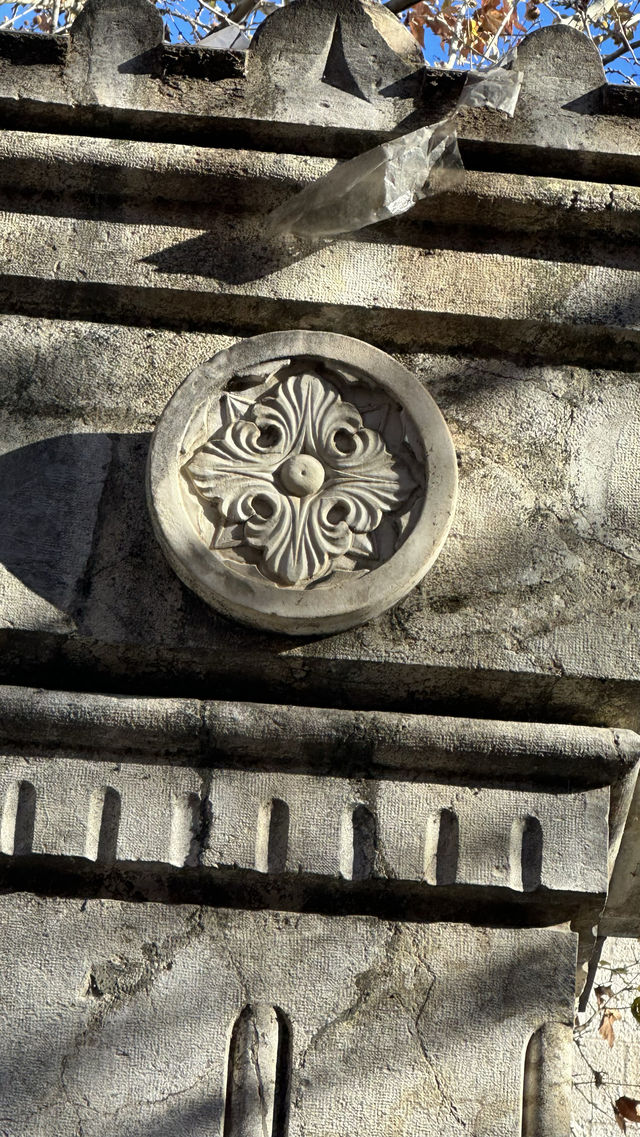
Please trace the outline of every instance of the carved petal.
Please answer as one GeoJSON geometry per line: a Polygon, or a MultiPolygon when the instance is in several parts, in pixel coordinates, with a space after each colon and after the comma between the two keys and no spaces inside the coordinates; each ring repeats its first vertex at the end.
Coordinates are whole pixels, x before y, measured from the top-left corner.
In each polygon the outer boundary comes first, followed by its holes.
{"type": "Polygon", "coordinates": [[[275,577],[291,585],[319,579],[330,569],[333,559],[348,551],[353,537],[345,521],[329,522],[327,515],[331,506],[325,507],[324,496],[320,495],[310,498],[293,498],[279,494],[273,513],[269,518],[254,516],[245,524],[245,539],[253,546],[264,550],[264,564],[275,577]]]}
{"type": "MultiPolygon", "coordinates": [[[[185,470],[199,493],[207,500],[216,502],[222,521],[214,535],[214,547],[226,547],[237,540],[233,526],[244,527],[243,542],[263,552],[262,567],[283,584],[296,585],[320,579],[330,571],[333,562],[351,550],[355,536],[375,530],[385,512],[395,508],[409,497],[414,484],[407,468],[389,453],[379,433],[364,427],[358,408],[343,400],[333,386],[314,374],[305,373],[290,376],[255,404],[226,395],[223,410],[223,427],[186,463],[185,470]],[[318,493],[300,497],[281,491],[277,472],[284,460],[302,453],[315,457],[324,465],[325,483],[318,493]]],[[[366,547],[360,542],[357,555],[366,557],[366,547]]]]}
{"type": "Polygon", "coordinates": [[[227,519],[232,522],[244,522],[256,515],[265,512],[270,514],[277,508],[281,496],[276,488],[266,480],[260,479],[251,480],[246,477],[232,477],[223,486],[223,493],[220,499],[220,510],[227,519]]]}
{"type": "Polygon", "coordinates": [[[394,509],[408,498],[413,488],[413,482],[404,466],[396,461],[387,451],[382,440],[374,431],[362,430],[352,438],[354,449],[352,453],[337,460],[323,489],[323,498],[331,506],[338,506],[343,510],[344,519],[351,530],[358,532],[370,531],[377,527],[384,512],[394,509]]]}
{"type": "Polygon", "coordinates": [[[354,406],[343,401],[335,389],[316,375],[306,373],[292,376],[280,383],[276,394],[266,397],[263,402],[255,407],[255,418],[262,428],[273,427],[286,439],[286,446],[291,454],[303,452],[316,456],[322,460],[329,441],[339,430],[355,431],[362,428],[361,416],[354,406]]]}
{"type": "Polygon", "coordinates": [[[221,495],[221,484],[229,477],[245,478],[259,476],[272,480],[272,473],[282,461],[282,449],[261,443],[261,427],[254,422],[240,419],[231,423],[219,438],[213,437],[203,446],[198,449],[184,468],[201,495],[210,500],[219,499],[221,495]]]}

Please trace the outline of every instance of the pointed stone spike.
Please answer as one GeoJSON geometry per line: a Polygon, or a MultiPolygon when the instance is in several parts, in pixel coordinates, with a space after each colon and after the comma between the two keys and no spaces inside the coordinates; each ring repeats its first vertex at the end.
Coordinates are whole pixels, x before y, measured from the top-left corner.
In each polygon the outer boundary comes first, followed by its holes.
{"type": "Polygon", "coordinates": [[[322,81],[337,89],[342,90],[359,98],[368,99],[368,95],[363,92],[352,72],[345,50],[343,39],[340,16],[337,16],[331,41],[322,77],[322,81]]]}
{"type": "Polygon", "coordinates": [[[72,49],[68,70],[73,83],[82,87],[84,97],[108,105],[118,105],[122,90],[131,91],[136,76],[147,75],[153,68],[155,53],[163,41],[164,27],[161,15],[149,0],[88,0],[71,27],[72,49]]]}

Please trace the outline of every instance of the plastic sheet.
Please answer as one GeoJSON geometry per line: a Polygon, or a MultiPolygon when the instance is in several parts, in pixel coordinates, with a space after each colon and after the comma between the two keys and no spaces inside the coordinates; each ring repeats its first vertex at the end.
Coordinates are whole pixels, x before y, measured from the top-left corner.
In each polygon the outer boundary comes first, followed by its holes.
{"type": "Polygon", "coordinates": [[[425,195],[430,174],[436,167],[439,171],[438,188],[442,188],[442,177],[445,171],[459,171],[463,169],[458,149],[455,131],[450,129],[442,130],[442,122],[432,127],[425,127],[379,146],[339,165],[271,213],[270,222],[275,231],[301,237],[328,239],[403,213],[425,195]]]}
{"type": "Polygon", "coordinates": [[[462,106],[485,107],[502,111],[513,117],[519,96],[523,75],[513,65],[516,58],[515,48],[499,64],[482,71],[469,71],[466,82],[456,108],[456,113],[462,106]]]}
{"type": "Polygon", "coordinates": [[[498,66],[469,74],[455,111],[433,126],[424,127],[376,147],[340,164],[272,212],[268,222],[273,232],[300,238],[327,240],[403,213],[428,194],[445,189],[459,177],[463,169],[457,143],[455,120],[459,109],[464,106],[489,107],[514,114],[523,75],[512,68],[514,56],[509,56],[498,66]]]}

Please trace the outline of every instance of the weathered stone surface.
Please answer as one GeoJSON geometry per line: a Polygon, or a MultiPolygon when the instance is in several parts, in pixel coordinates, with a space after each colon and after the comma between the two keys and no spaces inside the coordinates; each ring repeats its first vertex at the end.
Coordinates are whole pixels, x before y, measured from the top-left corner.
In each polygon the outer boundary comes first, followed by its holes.
{"type": "MultiPolygon", "coordinates": [[[[99,201],[101,212],[116,209],[113,193],[116,188],[122,218],[135,220],[134,202],[142,203],[146,215],[178,216],[187,201],[192,216],[195,202],[213,225],[219,214],[245,212],[259,213],[272,209],[334,166],[331,159],[308,155],[175,144],[74,135],[47,134],[34,131],[7,130],[0,133],[0,185],[5,192],[57,191],[81,214],[99,201]]],[[[479,234],[483,217],[489,222],[496,240],[499,232],[554,233],[554,248],[561,247],[562,236],[593,238],[620,236],[632,243],[637,233],[636,218],[640,196],[639,187],[548,177],[532,177],[520,172],[496,173],[467,169],[454,186],[434,193],[414,206],[411,215],[423,227],[474,226],[479,234]]]]}
{"type": "Polygon", "coordinates": [[[321,0],[311,6],[303,1],[273,13],[273,18],[263,21],[254,37],[247,58],[247,101],[254,114],[264,118],[266,109],[274,120],[299,122],[303,118],[311,124],[326,125],[338,122],[343,126],[379,129],[402,125],[404,130],[413,110],[421,110],[424,100],[425,71],[421,53],[415,39],[402,23],[381,5],[364,0],[321,0]]]}
{"type": "Polygon", "coordinates": [[[146,0],[88,0],[74,22],[66,73],[76,97],[82,102],[110,106],[128,105],[139,100],[143,101],[147,78],[164,35],[163,22],[160,12],[146,0]]]}
{"type": "MultiPolygon", "coordinates": [[[[90,0],[69,41],[0,36],[0,125],[0,178],[0,341],[3,363],[0,547],[1,674],[14,682],[146,694],[138,699],[13,689],[0,697],[0,842],[3,1099],[0,1124],[9,1137],[159,1137],[165,1133],[225,1137],[414,1137],[420,1131],[483,1137],[568,1137],[567,1077],[576,937],[567,931],[511,927],[573,920],[584,960],[599,916],[637,772],[637,738],[618,728],[638,722],[638,565],[640,561],[637,233],[639,159],[636,98],[607,87],[592,44],[564,28],[545,29],[522,44],[523,89],[515,119],[472,108],[460,116],[462,152],[470,172],[455,191],[427,199],[408,217],[324,248],[275,248],[266,237],[267,213],[338,158],[440,117],[456,102],[463,77],[422,72],[416,47],[387,11],[347,0],[292,4],[267,21],[245,60],[240,54],[162,46],[158,12],[144,0],[90,0]],[[152,537],[142,492],[150,435],[166,402],[192,368],[250,334],[288,327],[347,332],[395,352],[436,398],[454,432],[461,479],[460,510],[443,556],[424,583],[393,610],[355,631],[297,643],[244,630],[209,611],[170,571],[152,537]],[[612,724],[612,730],[495,721],[499,716],[612,724]],[[436,707],[458,717],[428,718],[415,712],[436,707]]],[[[636,806],[613,879],[610,920],[633,932],[636,806]]]]}
{"type": "Polygon", "coordinates": [[[607,904],[602,921],[601,934],[607,936],[625,936],[640,937],[640,790],[637,785],[628,813],[625,830],[620,847],[613,875],[607,904]]]}
{"type": "Polygon", "coordinates": [[[29,501],[29,527],[18,510],[7,511],[3,527],[4,678],[48,675],[53,686],[108,683],[111,688],[171,690],[166,674],[200,694],[215,677],[219,696],[252,694],[267,699],[317,697],[346,704],[443,708],[499,705],[510,717],[551,717],[623,725],[636,723],[639,662],[633,626],[638,600],[638,508],[635,499],[638,390],[634,374],[429,355],[404,357],[404,361],[433,394],[451,427],[460,463],[458,515],[441,558],[421,586],[398,608],[359,631],[296,646],[243,630],[219,618],[182,587],[157,548],[146,513],[144,478],[151,429],[169,397],[187,372],[231,341],[226,337],[10,316],[0,326],[5,364],[2,428],[5,452],[0,472],[6,501],[29,501]],[[41,537],[69,516],[68,485],[52,458],[66,454],[84,507],[76,515],[70,538],[75,551],[54,564],[41,537]],[[107,443],[112,459],[102,481],[107,443]],[[51,629],[62,629],[58,649],[51,629]],[[20,631],[37,633],[26,642],[20,631]]]}
{"type": "MultiPolygon", "coordinates": [[[[370,919],[237,913],[92,901],[46,901],[19,895],[2,897],[2,956],[22,962],[3,989],[3,1121],[8,1137],[71,1137],[80,1125],[94,1137],[139,1137],[164,1130],[196,1137],[222,1133],[232,1027],[247,1006],[262,1007],[263,1023],[273,1007],[290,1040],[289,1134],[376,1137],[412,1133],[434,1126],[447,1137],[460,1133],[486,1137],[515,1137],[520,1131],[523,1055],[530,1037],[542,1022],[571,1022],[575,937],[563,931],[494,931],[442,925],[390,924],[370,919]]],[[[242,1066],[241,1030],[231,1048],[237,1068],[242,1066]]],[[[245,1079],[247,1119],[253,1115],[255,1096],[245,1079]]],[[[569,1137],[566,1133],[545,1131],[544,1137],[569,1137]]]]}
{"type": "Polygon", "coordinates": [[[604,903],[610,866],[617,850],[637,767],[637,738],[624,732],[389,715],[173,700],[132,700],[3,689],[0,770],[0,872],[4,883],[47,890],[126,897],[133,886],[140,896],[197,896],[205,903],[236,902],[310,910],[425,916],[465,914],[465,919],[512,923],[515,911],[524,922],[574,920],[581,929],[593,926],[604,903]]]}
{"type": "Polygon", "coordinates": [[[530,1039],[525,1055],[522,1124],[521,1137],[543,1137],[548,1134],[569,1132],[571,1117],[571,1082],[572,1032],[569,1024],[554,1022],[539,1028],[530,1039]]]}
{"type": "MultiPolygon", "coordinates": [[[[291,5],[267,19],[248,54],[162,46],[157,14],[145,0],[137,0],[134,8],[120,0],[100,0],[78,21],[66,53],[64,41],[54,51],[38,37],[4,35],[0,44],[0,113],[5,125],[53,125],[67,129],[72,120],[94,133],[180,139],[188,135],[205,138],[213,128],[232,144],[266,144],[300,149],[301,126],[318,154],[347,155],[368,148],[384,136],[437,120],[453,108],[464,80],[462,74],[423,71],[418,51],[400,21],[384,9],[348,0],[317,0],[307,28],[304,3],[291,5]],[[243,73],[244,55],[249,58],[246,80],[243,73]],[[280,55],[274,40],[287,44],[280,55]]],[[[521,49],[527,85],[516,120],[505,124],[496,112],[465,112],[462,133],[469,162],[485,165],[488,148],[499,168],[524,160],[531,173],[559,172],[624,179],[638,162],[637,132],[630,116],[638,113],[634,91],[607,86],[590,43],[580,32],[555,26],[531,34],[521,49]]]]}
{"type": "Polygon", "coordinates": [[[325,248],[288,253],[265,235],[265,216],[204,215],[200,219],[134,214],[119,209],[101,218],[55,216],[45,210],[26,216],[9,210],[2,212],[3,244],[0,250],[0,301],[9,311],[92,318],[98,308],[112,321],[196,327],[226,326],[227,330],[284,330],[291,325],[352,333],[397,350],[420,350],[428,339],[433,349],[487,353],[488,343],[505,349],[506,354],[590,364],[599,353],[599,363],[634,370],[640,333],[640,308],[634,282],[638,268],[635,248],[594,240],[582,263],[560,242],[555,255],[541,256],[538,235],[505,235],[423,231],[419,225],[396,222],[387,242],[380,241],[380,229],[366,230],[366,238],[341,240],[325,248]]]}
{"type": "Polygon", "coordinates": [[[633,785],[640,752],[639,736],[629,731],[558,724],[516,722],[369,711],[352,711],[250,702],[201,701],[196,699],[113,696],[9,686],[0,688],[0,740],[10,749],[41,755],[60,750],[96,755],[147,757],[202,766],[224,757],[230,767],[294,770],[357,777],[376,774],[418,778],[464,776],[550,787],[557,783],[559,769],[564,788],[633,785]]]}
{"type": "Polygon", "coordinates": [[[112,845],[112,860],[150,865],[156,862],[184,867],[231,868],[269,873],[308,873],[344,880],[377,878],[400,882],[423,881],[429,885],[475,885],[531,892],[537,888],[594,895],[602,901],[607,888],[608,788],[578,793],[554,794],[547,792],[394,781],[358,780],[244,771],[170,768],[128,763],[115,770],[112,763],[5,757],[0,760],[1,853],[9,857],[28,854],[96,859],[107,789],[119,797],[119,817],[112,845]],[[274,802],[285,803],[286,814],[278,856],[270,858],[265,851],[277,837],[271,811],[274,802]],[[371,821],[371,847],[367,854],[356,822],[356,811],[363,808],[371,821]],[[23,829],[29,812],[30,848],[19,846],[15,834],[23,829]],[[27,804],[21,804],[19,793],[25,798],[27,785],[35,791],[27,804]]]}

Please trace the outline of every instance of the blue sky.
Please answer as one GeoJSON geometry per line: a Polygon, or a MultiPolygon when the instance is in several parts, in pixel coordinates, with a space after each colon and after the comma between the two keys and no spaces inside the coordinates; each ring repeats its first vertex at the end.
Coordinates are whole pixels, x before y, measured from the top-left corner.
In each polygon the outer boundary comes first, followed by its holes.
{"type": "MultiPolygon", "coordinates": [[[[633,59],[621,58],[617,60],[608,68],[609,80],[615,83],[623,83],[633,76],[636,82],[640,82],[640,47],[637,52],[639,63],[635,64],[633,59]]],[[[188,40],[192,43],[194,31],[185,20],[181,20],[177,17],[173,19],[165,17],[170,37],[173,41],[188,40]]],[[[429,64],[444,60],[446,55],[441,49],[439,39],[427,30],[425,37],[425,57],[429,64]]],[[[524,20],[525,2],[518,3],[518,10],[521,21],[529,28],[539,27],[552,22],[553,14],[545,3],[539,2],[540,19],[534,24],[524,20]]],[[[181,12],[188,16],[194,16],[198,9],[197,0],[173,0],[171,7],[175,13],[181,12]]],[[[13,14],[16,4],[0,2],[0,25],[13,14]]],[[[568,5],[552,0],[554,9],[565,18],[574,14],[568,5]]],[[[627,7],[640,16],[640,0],[626,0],[627,7]]],[[[33,11],[17,22],[14,27],[28,26],[34,15],[33,11]]],[[[613,51],[618,45],[609,40],[602,48],[603,54],[613,51]]],[[[637,36],[640,37],[640,20],[637,25],[637,36]]],[[[221,2],[220,7],[224,10],[228,5],[221,2]]],[[[262,18],[258,13],[256,23],[262,18]]]]}

